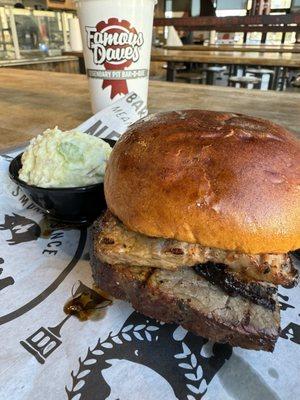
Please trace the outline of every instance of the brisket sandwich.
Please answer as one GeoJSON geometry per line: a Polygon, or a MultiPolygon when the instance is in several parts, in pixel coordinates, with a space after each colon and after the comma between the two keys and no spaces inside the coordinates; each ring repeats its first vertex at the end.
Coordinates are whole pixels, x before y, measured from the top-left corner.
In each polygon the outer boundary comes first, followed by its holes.
{"type": "Polygon", "coordinates": [[[277,293],[278,284],[289,288],[296,285],[298,274],[290,252],[300,247],[300,143],[285,129],[268,121],[243,115],[195,110],[187,110],[153,115],[134,125],[115,145],[107,166],[104,185],[108,211],[94,224],[91,261],[95,282],[98,287],[116,297],[131,302],[134,308],[148,316],[162,321],[178,323],[190,331],[215,341],[251,349],[272,351],[280,332],[280,314],[277,293]]]}

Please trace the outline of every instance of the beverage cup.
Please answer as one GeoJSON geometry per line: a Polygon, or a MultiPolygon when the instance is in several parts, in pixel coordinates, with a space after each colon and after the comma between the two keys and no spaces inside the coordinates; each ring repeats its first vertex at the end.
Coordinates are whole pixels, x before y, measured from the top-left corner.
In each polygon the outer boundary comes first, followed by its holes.
{"type": "Polygon", "coordinates": [[[86,69],[89,85],[93,113],[95,113],[103,109],[130,92],[135,91],[147,105],[149,73],[152,37],[154,7],[157,0],[77,0],[77,6],[83,44],[83,49],[86,69]]]}

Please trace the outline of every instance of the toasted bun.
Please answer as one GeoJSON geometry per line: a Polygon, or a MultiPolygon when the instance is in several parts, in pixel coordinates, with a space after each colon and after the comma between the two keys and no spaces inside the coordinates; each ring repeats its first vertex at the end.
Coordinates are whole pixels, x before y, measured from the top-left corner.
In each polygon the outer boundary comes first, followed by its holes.
{"type": "Polygon", "coordinates": [[[283,253],[300,247],[300,143],[285,129],[268,121],[243,115],[196,110],[187,110],[153,115],[134,125],[118,142],[114,148],[108,163],[105,178],[105,196],[109,208],[129,229],[151,236],[168,238],[246,253],[283,253]]]}

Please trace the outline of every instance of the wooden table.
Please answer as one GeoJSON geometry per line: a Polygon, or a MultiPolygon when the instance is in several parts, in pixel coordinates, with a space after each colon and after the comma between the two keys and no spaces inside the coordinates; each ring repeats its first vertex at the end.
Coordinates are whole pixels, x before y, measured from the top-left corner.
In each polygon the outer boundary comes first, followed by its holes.
{"type": "Polygon", "coordinates": [[[0,67],[6,67],[15,68],[13,67],[32,65],[50,63],[59,63],[70,62],[74,61],[77,62],[79,58],[73,55],[63,54],[65,55],[57,56],[49,56],[43,57],[27,58],[15,59],[9,60],[11,59],[6,59],[0,60],[0,67]]]}
{"type": "MultiPolygon", "coordinates": [[[[72,129],[91,116],[88,87],[86,77],[82,75],[23,70],[5,68],[0,70],[0,149],[21,144],[48,128],[52,128],[57,125],[63,130],[72,129]]],[[[245,113],[255,116],[266,118],[283,125],[296,133],[300,137],[300,94],[296,93],[247,90],[215,86],[197,85],[151,81],[149,93],[149,111],[153,112],[191,108],[197,108],[245,113]]]]}
{"type": "Polygon", "coordinates": [[[79,67],[79,61],[78,57],[70,56],[60,56],[50,57],[23,58],[18,60],[0,60],[0,68],[15,68],[22,69],[37,70],[57,72],[73,73],[77,74],[80,72],[79,67]]]}
{"type": "MultiPolygon", "coordinates": [[[[151,53],[151,61],[176,62],[196,62],[203,63],[224,64],[247,65],[274,66],[296,68],[300,68],[300,54],[286,53],[281,53],[277,52],[275,53],[269,52],[261,53],[257,51],[253,51],[246,54],[242,51],[212,51],[206,50],[198,53],[194,51],[187,51],[180,47],[180,50],[166,50],[154,48],[151,53]]],[[[62,54],[66,55],[75,56],[83,59],[83,52],[65,52],[62,54]]]]}
{"type": "Polygon", "coordinates": [[[151,58],[152,61],[160,61],[167,62],[167,81],[174,81],[176,72],[175,64],[179,62],[186,62],[212,64],[236,65],[273,67],[275,69],[274,86],[275,89],[280,72],[280,68],[284,67],[282,74],[286,73],[288,69],[300,69],[300,54],[286,53],[270,53],[250,52],[246,53],[236,51],[232,52],[214,51],[203,51],[199,52],[180,50],[167,50],[157,49],[152,51],[151,58]]]}
{"type": "Polygon", "coordinates": [[[300,46],[296,44],[294,45],[267,45],[263,44],[255,45],[244,44],[240,45],[221,44],[217,45],[196,45],[190,44],[192,45],[174,46],[164,46],[163,48],[167,50],[173,50],[196,51],[226,51],[257,52],[293,53],[300,53],[300,46]]]}
{"type": "MultiPolygon", "coordinates": [[[[282,74],[286,73],[288,69],[300,69],[300,54],[272,52],[262,53],[258,52],[228,51],[201,51],[201,52],[182,50],[182,46],[179,50],[174,50],[152,49],[151,57],[151,61],[167,62],[167,81],[174,82],[176,73],[175,65],[179,62],[187,62],[211,64],[223,64],[233,66],[243,65],[273,67],[275,71],[273,90],[277,87],[277,84],[280,73],[280,68],[284,67],[282,74]]],[[[75,56],[79,58],[81,73],[85,73],[83,53],[81,52],[64,52],[64,55],[75,56]]],[[[208,79],[208,83],[212,79],[208,79]]]]}
{"type": "Polygon", "coordinates": [[[151,58],[152,61],[190,62],[221,64],[254,65],[279,67],[300,68],[300,54],[284,53],[267,53],[251,52],[247,53],[235,51],[233,52],[211,51],[203,51],[198,53],[194,51],[170,50],[159,50],[157,49],[152,51],[151,58]]]}

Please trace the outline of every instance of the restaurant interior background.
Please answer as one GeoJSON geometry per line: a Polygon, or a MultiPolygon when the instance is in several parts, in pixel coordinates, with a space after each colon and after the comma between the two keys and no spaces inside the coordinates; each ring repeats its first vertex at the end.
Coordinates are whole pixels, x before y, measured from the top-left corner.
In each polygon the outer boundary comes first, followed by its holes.
{"type": "MultiPolygon", "coordinates": [[[[300,14],[300,0],[158,0],[155,12],[150,78],[156,80],[164,80],[198,84],[204,84],[241,87],[252,89],[299,90],[300,84],[299,70],[297,60],[300,55],[300,32],[297,18],[300,14]],[[254,21],[247,19],[251,17],[261,18],[254,21]],[[264,16],[277,20],[263,20],[264,16]],[[234,64],[229,63],[228,59],[235,59],[234,64]]],[[[74,73],[85,73],[84,63],[78,31],[79,31],[75,2],[71,0],[0,0],[0,67],[10,67],[74,73]]]]}

